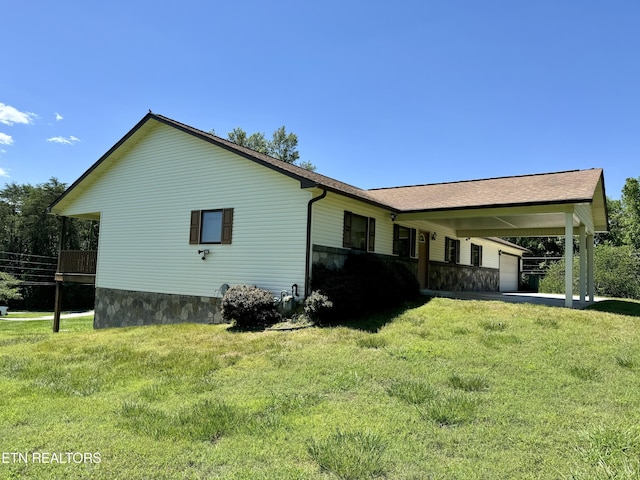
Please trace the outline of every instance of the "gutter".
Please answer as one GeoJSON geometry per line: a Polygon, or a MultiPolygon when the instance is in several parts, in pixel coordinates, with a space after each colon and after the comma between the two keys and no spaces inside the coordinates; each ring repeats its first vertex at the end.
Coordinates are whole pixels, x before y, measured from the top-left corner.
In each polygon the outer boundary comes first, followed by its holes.
{"type": "Polygon", "coordinates": [[[328,192],[326,188],[322,187],[322,194],[309,200],[307,207],[307,219],[306,242],[305,278],[305,297],[309,295],[311,267],[311,255],[312,241],[311,237],[312,217],[313,204],[318,201],[326,197],[328,192]]]}

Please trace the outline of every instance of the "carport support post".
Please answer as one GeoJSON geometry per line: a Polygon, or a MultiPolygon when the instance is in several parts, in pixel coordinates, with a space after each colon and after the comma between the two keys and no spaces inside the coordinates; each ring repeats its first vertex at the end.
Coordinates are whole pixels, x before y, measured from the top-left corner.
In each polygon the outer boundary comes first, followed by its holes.
{"type": "Polygon", "coordinates": [[[569,308],[573,308],[573,212],[565,212],[565,306],[569,308]]]}
{"type": "Polygon", "coordinates": [[[581,224],[579,228],[579,275],[579,287],[580,301],[583,302],[586,300],[587,281],[587,257],[586,234],[586,229],[585,225],[581,224]]]}
{"type": "Polygon", "coordinates": [[[587,247],[587,259],[588,263],[587,270],[587,279],[588,297],[590,302],[595,302],[595,293],[594,276],[595,272],[594,249],[594,236],[594,234],[587,235],[586,245],[587,247]]]}

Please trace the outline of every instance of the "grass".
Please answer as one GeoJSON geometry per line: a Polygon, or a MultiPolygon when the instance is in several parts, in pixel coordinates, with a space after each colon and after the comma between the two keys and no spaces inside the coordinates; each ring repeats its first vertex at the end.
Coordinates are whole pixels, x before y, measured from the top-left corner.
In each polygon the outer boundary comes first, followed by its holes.
{"type": "Polygon", "coordinates": [[[424,305],[368,318],[361,322],[330,328],[308,328],[288,331],[234,332],[224,325],[167,325],[93,331],[91,317],[62,319],[60,334],[51,334],[51,321],[0,322],[0,451],[26,455],[90,453],[94,462],[23,462],[18,459],[0,463],[0,478],[162,479],[409,479],[488,478],[631,479],[640,477],[640,368],[640,323],[635,315],[587,310],[581,311],[522,304],[434,299],[424,305]]]}

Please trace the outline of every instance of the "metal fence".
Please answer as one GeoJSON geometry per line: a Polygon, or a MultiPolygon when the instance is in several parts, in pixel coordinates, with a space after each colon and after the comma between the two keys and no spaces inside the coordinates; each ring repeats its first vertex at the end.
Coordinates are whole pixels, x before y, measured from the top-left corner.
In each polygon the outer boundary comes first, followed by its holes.
{"type": "Polygon", "coordinates": [[[11,252],[0,251],[0,271],[5,272],[13,276],[22,282],[22,285],[28,286],[43,285],[53,285],[58,260],[57,257],[49,256],[26,254],[11,252]]]}

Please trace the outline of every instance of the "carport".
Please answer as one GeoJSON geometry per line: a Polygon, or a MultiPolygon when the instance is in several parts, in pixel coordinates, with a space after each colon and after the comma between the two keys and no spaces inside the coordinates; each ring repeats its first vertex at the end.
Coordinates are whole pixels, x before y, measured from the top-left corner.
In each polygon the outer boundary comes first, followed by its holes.
{"type": "Polygon", "coordinates": [[[573,251],[574,237],[578,236],[579,270],[579,302],[594,302],[594,237],[596,233],[608,231],[608,224],[603,169],[589,169],[543,174],[405,187],[398,189],[369,190],[377,199],[397,208],[400,212],[395,218],[399,221],[427,221],[455,230],[457,238],[474,237],[534,237],[563,236],[565,240],[565,306],[573,307],[573,251]]]}

